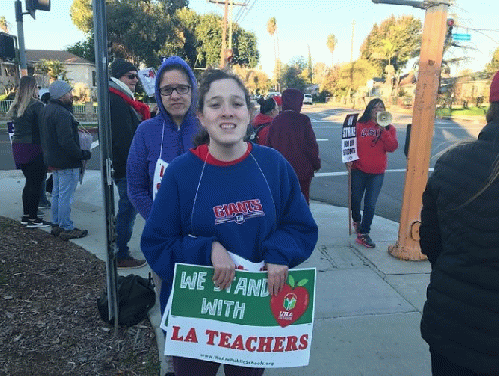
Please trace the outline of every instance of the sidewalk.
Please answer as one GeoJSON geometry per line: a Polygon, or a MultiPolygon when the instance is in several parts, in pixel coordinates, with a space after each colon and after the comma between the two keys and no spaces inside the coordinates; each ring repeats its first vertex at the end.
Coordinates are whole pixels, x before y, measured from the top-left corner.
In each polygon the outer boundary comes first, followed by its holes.
{"type": "MultiPolygon", "coordinates": [[[[419,324],[429,278],[430,266],[428,262],[409,262],[396,259],[387,254],[387,247],[397,240],[398,223],[375,216],[371,236],[378,246],[373,249],[367,249],[355,243],[354,236],[348,236],[348,210],[312,201],[311,209],[319,227],[319,240],[313,255],[301,266],[306,267],[316,267],[318,276],[314,332],[309,366],[301,368],[269,369],[264,374],[268,376],[332,375],[337,376],[431,376],[429,351],[419,332],[419,324]]],[[[105,261],[105,234],[100,175],[100,171],[87,171],[82,185],[78,185],[72,212],[72,217],[77,227],[89,230],[89,236],[73,241],[105,261]]],[[[21,192],[24,185],[24,179],[21,171],[0,171],[0,215],[19,220],[22,212],[21,192]]],[[[132,256],[141,257],[139,248],[140,236],[144,221],[138,215],[131,244],[132,256]]],[[[158,307],[154,307],[150,312],[150,321],[158,328],[160,318],[158,307]]],[[[128,272],[147,276],[150,269],[145,267],[128,272]]]]}

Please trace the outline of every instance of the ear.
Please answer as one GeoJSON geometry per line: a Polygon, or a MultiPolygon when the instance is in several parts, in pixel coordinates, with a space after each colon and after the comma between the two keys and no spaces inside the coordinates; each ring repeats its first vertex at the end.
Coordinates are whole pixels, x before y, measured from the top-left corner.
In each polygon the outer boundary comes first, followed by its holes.
{"type": "Polygon", "coordinates": [[[206,127],[204,123],[204,119],[205,121],[203,113],[199,111],[198,112],[197,110],[196,115],[200,123],[203,128],[207,128],[206,127]]]}

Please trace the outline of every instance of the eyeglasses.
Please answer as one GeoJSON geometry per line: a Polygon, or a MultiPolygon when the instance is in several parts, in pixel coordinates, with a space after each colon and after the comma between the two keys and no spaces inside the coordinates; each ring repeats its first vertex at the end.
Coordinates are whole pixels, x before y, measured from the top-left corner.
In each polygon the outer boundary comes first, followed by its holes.
{"type": "Polygon", "coordinates": [[[172,95],[173,91],[176,91],[178,95],[182,95],[187,94],[190,90],[191,87],[188,85],[179,85],[175,87],[167,86],[161,87],[159,90],[161,95],[165,96],[169,96],[172,95]]]}
{"type": "Polygon", "coordinates": [[[126,75],[128,79],[137,79],[139,78],[138,74],[128,74],[126,75]]]}

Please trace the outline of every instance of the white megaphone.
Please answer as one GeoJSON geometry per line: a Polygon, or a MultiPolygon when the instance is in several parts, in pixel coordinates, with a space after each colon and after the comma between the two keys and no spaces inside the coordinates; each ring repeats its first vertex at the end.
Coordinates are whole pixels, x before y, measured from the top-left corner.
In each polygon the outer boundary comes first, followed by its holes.
{"type": "Polygon", "coordinates": [[[392,123],[392,116],[390,112],[384,111],[382,111],[377,113],[377,123],[381,126],[385,127],[392,123]]]}

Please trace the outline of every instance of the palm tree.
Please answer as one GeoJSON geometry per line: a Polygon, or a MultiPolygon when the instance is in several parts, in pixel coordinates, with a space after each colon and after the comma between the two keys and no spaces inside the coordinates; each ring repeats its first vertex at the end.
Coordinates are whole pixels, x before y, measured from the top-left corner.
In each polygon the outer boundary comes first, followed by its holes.
{"type": "Polygon", "coordinates": [[[277,34],[277,29],[276,18],[272,17],[268,20],[267,25],[267,30],[269,34],[273,37],[274,37],[274,56],[275,64],[276,84],[276,91],[279,79],[279,75],[277,61],[277,50],[278,48],[276,40],[277,34]]]}
{"type": "Polygon", "coordinates": [[[48,76],[51,83],[60,78],[65,81],[67,81],[67,71],[64,66],[62,62],[55,60],[49,60],[41,59],[35,66],[35,71],[44,74],[48,76]]]}
{"type": "Polygon", "coordinates": [[[335,66],[334,65],[333,53],[338,41],[334,34],[330,34],[327,38],[327,46],[330,51],[332,55],[332,63],[331,67],[335,66]]]}

